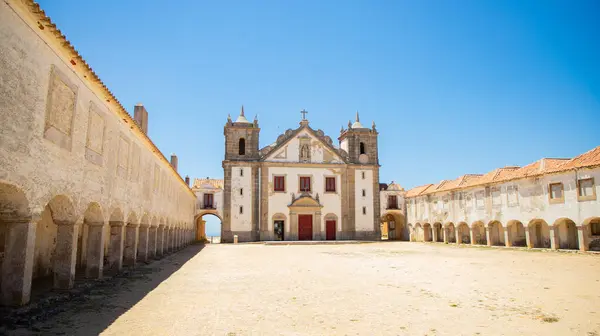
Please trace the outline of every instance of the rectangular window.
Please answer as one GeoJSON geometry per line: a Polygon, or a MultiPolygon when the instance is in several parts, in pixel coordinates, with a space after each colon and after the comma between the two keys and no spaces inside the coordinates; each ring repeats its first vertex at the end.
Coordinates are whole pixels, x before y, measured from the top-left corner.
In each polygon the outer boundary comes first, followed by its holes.
{"type": "Polygon", "coordinates": [[[239,213],[242,214],[243,214],[243,206],[240,206],[239,209],[239,213]]]}
{"type": "Polygon", "coordinates": [[[240,188],[240,194],[242,197],[243,193],[243,188],[240,188]]]}
{"type": "Polygon", "coordinates": [[[204,209],[213,209],[214,207],[214,202],[213,204],[214,199],[214,195],[213,194],[205,193],[203,196],[203,201],[204,209]]]}
{"type": "Polygon", "coordinates": [[[279,192],[285,192],[285,176],[274,176],[274,191],[279,192]]]}
{"type": "Polygon", "coordinates": [[[600,221],[596,221],[591,223],[590,222],[591,230],[591,235],[594,236],[600,236],[600,221]]]}
{"type": "Polygon", "coordinates": [[[363,215],[366,215],[367,211],[367,209],[364,205],[362,208],[363,215]]]}
{"type": "Polygon", "coordinates": [[[242,168],[240,168],[240,176],[244,176],[244,169],[242,168]]]}
{"type": "Polygon", "coordinates": [[[300,191],[305,192],[311,192],[311,179],[312,178],[303,176],[304,177],[300,177],[300,191]]]}
{"type": "Polygon", "coordinates": [[[508,186],[507,189],[507,202],[509,207],[517,206],[519,202],[518,201],[518,190],[517,186],[508,186]]]}
{"type": "Polygon", "coordinates": [[[469,192],[465,194],[465,209],[469,210],[472,209],[473,205],[472,193],[469,192]]]}
{"type": "Polygon", "coordinates": [[[328,192],[336,192],[336,178],[334,177],[326,177],[325,180],[325,191],[328,192]]]}
{"type": "Polygon", "coordinates": [[[594,186],[594,179],[592,178],[588,178],[584,179],[579,179],[578,182],[578,200],[580,201],[595,200],[596,196],[594,186]]]}
{"type": "Polygon", "coordinates": [[[388,195],[388,209],[398,209],[397,195],[388,195]]]}
{"type": "Polygon", "coordinates": [[[366,197],[366,190],[364,189],[362,189],[362,196],[365,197],[366,197]]]}
{"type": "Polygon", "coordinates": [[[550,184],[549,185],[549,199],[550,203],[564,203],[564,188],[562,183],[552,183],[550,184]]]}
{"type": "Polygon", "coordinates": [[[365,172],[363,171],[362,173],[361,171],[362,179],[365,179],[365,172]]]}

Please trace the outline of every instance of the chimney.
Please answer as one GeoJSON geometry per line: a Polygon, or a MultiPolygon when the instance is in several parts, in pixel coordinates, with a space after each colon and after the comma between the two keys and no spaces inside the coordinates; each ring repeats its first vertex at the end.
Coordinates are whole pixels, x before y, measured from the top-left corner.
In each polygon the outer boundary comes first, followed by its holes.
{"type": "Polygon", "coordinates": [[[178,160],[177,156],[173,153],[171,155],[170,162],[173,168],[174,168],[176,172],[178,168],[178,160]]]}
{"type": "Polygon", "coordinates": [[[143,132],[147,135],[148,133],[148,113],[144,106],[143,107],[142,103],[138,103],[134,108],[134,119],[143,132]]]}
{"type": "Polygon", "coordinates": [[[189,188],[190,184],[190,177],[186,175],[185,177],[185,181],[189,188]]]}

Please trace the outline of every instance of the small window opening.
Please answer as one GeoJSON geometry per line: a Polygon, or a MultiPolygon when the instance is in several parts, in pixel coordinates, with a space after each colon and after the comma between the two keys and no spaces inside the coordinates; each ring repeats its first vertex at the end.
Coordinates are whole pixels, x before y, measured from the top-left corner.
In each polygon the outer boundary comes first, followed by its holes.
{"type": "Polygon", "coordinates": [[[243,168],[240,168],[240,176],[244,176],[244,172],[243,168]]]}
{"type": "Polygon", "coordinates": [[[240,138],[239,141],[239,155],[245,155],[245,140],[244,138],[240,138]]]}
{"type": "Polygon", "coordinates": [[[364,142],[360,142],[360,154],[366,154],[365,146],[364,142]]]}
{"type": "Polygon", "coordinates": [[[365,171],[361,172],[362,179],[365,179],[365,172],[363,172],[365,171]]]}
{"type": "Polygon", "coordinates": [[[243,206],[240,206],[239,209],[239,213],[242,214],[243,214],[243,206]]]}
{"type": "Polygon", "coordinates": [[[240,195],[243,195],[243,188],[240,188],[240,195]]]}
{"type": "Polygon", "coordinates": [[[362,189],[362,196],[365,197],[366,197],[366,190],[364,189],[362,189]]]}
{"type": "Polygon", "coordinates": [[[362,208],[363,215],[366,215],[367,211],[367,209],[364,205],[362,208]]]}

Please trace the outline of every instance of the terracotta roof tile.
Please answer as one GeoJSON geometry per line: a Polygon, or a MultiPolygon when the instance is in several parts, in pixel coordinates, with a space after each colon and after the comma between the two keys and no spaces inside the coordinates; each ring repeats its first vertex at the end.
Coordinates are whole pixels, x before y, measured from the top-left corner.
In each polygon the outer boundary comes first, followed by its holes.
{"type": "Polygon", "coordinates": [[[600,165],[600,146],[595,148],[572,159],[568,162],[564,163],[553,169],[550,171],[559,171],[578,168],[587,167],[591,167],[600,165]]]}
{"type": "Polygon", "coordinates": [[[503,180],[510,180],[530,177],[535,176],[542,175],[551,171],[555,171],[561,167],[570,160],[568,159],[564,159],[544,158],[513,171],[506,176],[505,176],[503,180]]]}
{"type": "Polygon", "coordinates": [[[405,196],[406,197],[412,197],[417,196],[422,193],[430,187],[433,185],[431,184],[427,184],[425,185],[416,187],[409,190],[407,192],[405,196]]]}

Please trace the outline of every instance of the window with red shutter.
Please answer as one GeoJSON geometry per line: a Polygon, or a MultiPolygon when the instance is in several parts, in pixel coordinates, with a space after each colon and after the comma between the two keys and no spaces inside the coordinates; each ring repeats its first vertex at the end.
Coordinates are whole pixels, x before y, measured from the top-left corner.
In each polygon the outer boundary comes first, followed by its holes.
{"type": "Polygon", "coordinates": [[[274,191],[284,192],[285,190],[285,177],[283,176],[274,176],[274,191]]]}
{"type": "Polygon", "coordinates": [[[336,181],[335,177],[326,177],[325,181],[326,187],[325,191],[328,192],[335,192],[336,190],[336,181]]]}
{"type": "Polygon", "coordinates": [[[392,195],[388,196],[388,209],[397,209],[398,207],[397,201],[397,197],[395,195],[392,195]]]}
{"type": "Polygon", "coordinates": [[[310,192],[311,190],[311,188],[310,177],[300,177],[300,191],[306,192],[310,192]]]}

